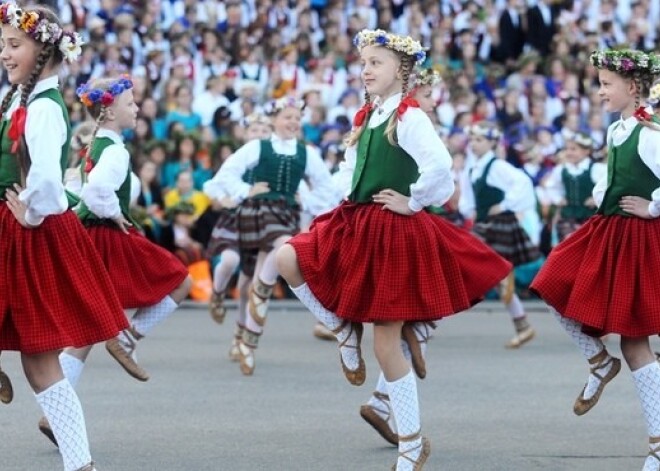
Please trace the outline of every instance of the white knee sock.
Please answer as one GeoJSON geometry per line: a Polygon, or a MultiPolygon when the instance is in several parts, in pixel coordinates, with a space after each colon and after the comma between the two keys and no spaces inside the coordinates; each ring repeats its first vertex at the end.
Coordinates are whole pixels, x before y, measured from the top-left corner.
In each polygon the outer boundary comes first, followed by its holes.
{"type": "Polygon", "coordinates": [[[75,471],[90,463],[91,457],[83,412],[79,399],[68,380],[64,379],[35,395],[40,406],[52,429],[54,435],[57,440],[65,471],[75,471]]]}
{"type": "MultiPolygon", "coordinates": [[[[313,294],[306,283],[295,288],[291,287],[292,291],[320,322],[324,324],[330,330],[335,331],[341,326],[344,321],[335,314],[326,309],[313,294]]],[[[359,366],[359,357],[355,348],[349,348],[349,346],[357,346],[357,336],[355,332],[351,333],[351,327],[349,322],[342,330],[335,334],[338,341],[341,343],[350,336],[346,342],[344,347],[340,349],[343,361],[348,369],[355,371],[359,366]]]]}
{"type": "Polygon", "coordinates": [[[258,334],[261,334],[263,331],[263,326],[260,326],[253,318],[248,312],[248,308],[246,305],[245,310],[245,323],[244,325],[246,329],[258,334]]]}
{"type": "MultiPolygon", "coordinates": [[[[406,375],[395,381],[386,383],[389,392],[390,402],[397,425],[399,437],[411,436],[417,434],[421,428],[420,421],[419,404],[416,381],[415,377],[411,369],[406,375]]],[[[405,454],[413,460],[416,460],[421,452],[421,436],[415,441],[399,441],[399,452],[406,452],[418,447],[420,448],[405,454]]],[[[397,471],[413,471],[413,464],[409,461],[403,458],[399,458],[397,462],[397,471]]]]}
{"type": "Polygon", "coordinates": [[[511,301],[507,304],[505,306],[510,315],[512,319],[520,318],[525,316],[524,306],[522,304],[518,296],[514,294],[511,299],[511,301]]]}
{"type": "Polygon", "coordinates": [[[265,258],[263,264],[259,273],[259,279],[263,281],[263,283],[269,285],[273,285],[276,283],[279,272],[277,268],[276,259],[276,250],[274,249],[269,252],[265,258]]]}
{"type": "Polygon", "coordinates": [[[239,293],[238,305],[237,322],[240,326],[245,326],[247,321],[246,319],[248,306],[249,286],[249,281],[246,275],[241,272],[239,275],[238,283],[239,293]],[[246,284],[248,286],[243,286],[246,284]]]}
{"type": "Polygon", "coordinates": [[[176,302],[168,295],[155,305],[138,309],[132,319],[132,326],[140,335],[145,336],[158,324],[174,312],[178,306],[176,302]]]}
{"type": "MultiPolygon", "coordinates": [[[[391,429],[396,433],[397,431],[396,423],[394,419],[394,414],[392,413],[391,406],[389,401],[385,401],[374,394],[373,393],[367,403],[374,411],[374,412],[384,420],[389,419],[388,423],[391,429]]],[[[381,371],[376,385],[375,390],[378,393],[389,396],[389,392],[386,379],[381,371]]]]}
{"type": "MultiPolygon", "coordinates": [[[[649,437],[660,437],[660,365],[655,360],[653,362],[638,369],[632,372],[633,379],[638,395],[647,427],[649,437]]],[[[658,471],[660,468],[660,461],[650,455],[646,461],[643,471],[658,471]]]]}
{"type": "Polygon", "coordinates": [[[78,358],[63,351],[59,356],[59,361],[64,375],[68,380],[71,385],[74,389],[77,387],[81,374],[84,368],[85,363],[78,358]]]}
{"type": "Polygon", "coordinates": [[[239,254],[230,249],[227,249],[222,252],[220,261],[219,262],[214,269],[213,284],[214,291],[218,293],[225,290],[230,279],[236,270],[240,262],[239,254]]]}

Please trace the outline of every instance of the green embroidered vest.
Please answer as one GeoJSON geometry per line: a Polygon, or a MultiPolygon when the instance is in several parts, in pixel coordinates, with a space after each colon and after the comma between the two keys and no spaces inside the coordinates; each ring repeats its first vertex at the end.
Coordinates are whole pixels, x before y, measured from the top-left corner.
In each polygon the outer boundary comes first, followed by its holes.
{"type": "Polygon", "coordinates": [[[476,221],[481,222],[487,219],[489,210],[494,206],[502,202],[505,195],[503,191],[495,187],[490,186],[486,183],[487,177],[491,168],[497,157],[492,157],[485,167],[483,173],[473,184],[473,189],[476,206],[476,221]]]}
{"type": "MultiPolygon", "coordinates": [[[[13,142],[8,136],[8,132],[10,125],[10,116],[7,116],[8,119],[3,119],[0,123],[0,199],[4,199],[4,195],[7,189],[12,187],[16,183],[21,184],[21,172],[17,154],[11,154],[11,149],[13,142]]],[[[72,133],[67,109],[63,99],[60,93],[57,89],[50,88],[38,94],[29,101],[31,102],[38,98],[47,98],[56,102],[61,108],[66,125],[67,133],[66,139],[60,150],[59,159],[62,172],[62,177],[67,167],[69,151],[69,147],[72,133]]],[[[67,197],[71,205],[71,199],[67,192],[67,197]]]]}
{"type": "Polygon", "coordinates": [[[602,202],[597,212],[598,214],[632,216],[619,208],[619,200],[624,196],[638,196],[650,200],[652,192],[660,186],[660,181],[644,163],[638,153],[639,136],[642,128],[642,124],[637,124],[631,134],[623,143],[618,146],[611,144],[608,149],[608,156],[607,189],[602,202]]]}
{"type": "Polygon", "coordinates": [[[300,183],[304,176],[307,162],[307,152],[304,142],[297,141],[296,155],[285,155],[276,153],[270,140],[261,140],[259,163],[252,170],[252,174],[246,173],[243,177],[243,181],[265,182],[269,184],[270,191],[253,197],[253,199],[267,200],[271,201],[285,199],[288,205],[293,206],[297,205],[295,198],[300,183]]]}
{"type": "Polygon", "coordinates": [[[572,175],[565,167],[562,171],[561,178],[565,190],[566,200],[566,205],[561,208],[561,217],[565,219],[574,219],[583,220],[588,218],[594,214],[595,210],[584,205],[585,200],[591,197],[594,184],[591,178],[591,172],[593,165],[593,160],[587,169],[579,175],[572,175]]]}
{"type": "Polygon", "coordinates": [[[390,144],[385,133],[389,118],[373,129],[365,127],[358,141],[356,162],[352,180],[352,185],[349,200],[358,203],[373,203],[372,197],[384,189],[391,189],[406,196],[410,196],[410,186],[417,181],[420,175],[417,164],[412,157],[405,152],[401,147],[390,144]]]}
{"type": "MultiPolygon", "coordinates": [[[[131,186],[131,170],[129,164],[125,178],[121,186],[115,193],[118,199],[122,215],[136,228],[140,227],[138,223],[131,217],[129,206],[130,206],[131,186]]],[[[83,201],[80,206],[77,212],[80,219],[86,226],[102,224],[106,224],[112,227],[117,227],[115,223],[98,217],[89,209],[83,201]]],[[[95,139],[90,152],[90,156],[94,164],[98,164],[104,150],[115,143],[111,138],[105,137],[101,137],[95,139]]]]}

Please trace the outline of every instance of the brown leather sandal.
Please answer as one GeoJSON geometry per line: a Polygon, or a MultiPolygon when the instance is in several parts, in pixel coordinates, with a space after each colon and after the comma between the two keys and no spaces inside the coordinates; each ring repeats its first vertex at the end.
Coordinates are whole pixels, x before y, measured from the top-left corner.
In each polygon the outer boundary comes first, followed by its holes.
{"type": "Polygon", "coordinates": [[[149,374],[141,366],[137,364],[133,357],[133,354],[137,346],[136,340],[138,340],[143,337],[134,328],[130,327],[128,330],[131,335],[124,335],[129,344],[129,348],[127,351],[117,338],[110,339],[106,343],[106,349],[110,354],[124,369],[129,375],[141,381],[147,381],[149,378],[149,374]]]}
{"type": "Polygon", "coordinates": [[[0,369],[0,402],[5,403],[3,404],[8,404],[12,402],[14,396],[13,387],[10,379],[6,373],[0,369]]]}
{"type": "Polygon", "coordinates": [[[265,325],[270,299],[275,285],[268,285],[259,280],[258,280],[251,285],[248,297],[248,311],[250,315],[259,326],[265,325]]]}
{"type": "Polygon", "coordinates": [[[38,423],[38,427],[41,433],[47,437],[56,447],[59,447],[58,443],[55,437],[51,427],[48,421],[45,416],[42,416],[38,423]]]}
{"type": "MultiPolygon", "coordinates": [[[[346,378],[352,385],[359,386],[365,382],[366,378],[366,366],[361,354],[361,342],[363,334],[363,323],[351,322],[349,335],[340,343],[337,345],[340,350],[340,360],[343,372],[346,378]],[[341,355],[341,347],[356,349],[359,360],[359,364],[356,370],[349,369],[345,364],[341,355]],[[357,345],[347,345],[346,343],[352,336],[353,332],[355,332],[357,337],[357,345]]],[[[333,334],[337,335],[340,332],[349,324],[349,321],[344,321],[337,329],[333,330],[333,334]]]]}
{"type": "Polygon", "coordinates": [[[649,437],[649,442],[650,450],[648,454],[648,456],[650,456],[654,458],[658,461],[660,462],[660,437],[649,437]]]}
{"type": "Polygon", "coordinates": [[[238,346],[241,340],[244,331],[244,327],[237,323],[231,345],[230,344],[229,357],[230,361],[234,362],[238,362],[240,359],[240,354],[238,346]]]}
{"type": "MultiPolygon", "coordinates": [[[[399,452],[399,458],[402,458],[410,462],[413,466],[413,471],[421,471],[429,456],[431,449],[430,442],[427,438],[422,436],[420,444],[418,446],[414,447],[407,451],[403,452],[399,452]],[[421,449],[418,459],[414,460],[407,455],[415,451],[421,449]]],[[[407,436],[399,436],[399,442],[410,442],[418,440],[421,435],[421,430],[414,434],[407,436]]],[[[392,468],[392,471],[396,471],[397,465],[396,462],[392,468]]]]}
{"type": "Polygon", "coordinates": [[[78,469],[77,471],[97,471],[97,467],[96,469],[95,464],[93,461],[88,464],[78,469]]]}
{"type": "Polygon", "coordinates": [[[426,369],[425,360],[422,352],[421,343],[427,343],[430,336],[430,332],[429,329],[435,329],[436,326],[434,322],[420,323],[426,325],[416,326],[417,322],[407,322],[403,325],[401,334],[403,340],[407,343],[410,350],[412,366],[416,374],[420,379],[424,379],[426,376],[426,369]],[[418,328],[425,329],[422,341],[417,336],[416,329],[418,328]]]}
{"type": "Polygon", "coordinates": [[[216,292],[214,289],[209,305],[209,312],[211,317],[215,322],[222,325],[226,316],[227,309],[224,305],[225,291],[216,292]]]}
{"type": "Polygon", "coordinates": [[[596,405],[605,387],[619,372],[621,368],[621,361],[617,358],[609,356],[605,348],[588,361],[593,366],[589,369],[592,374],[601,381],[594,395],[588,399],[584,399],[583,395],[588,383],[586,383],[574,404],[574,413],[579,416],[584,415],[596,405]],[[605,367],[610,364],[613,365],[605,376],[601,376],[597,371],[605,367]]]}
{"type": "Polygon", "coordinates": [[[253,332],[246,328],[244,328],[241,339],[238,344],[239,362],[240,369],[243,374],[247,376],[253,375],[256,366],[255,362],[254,351],[258,345],[261,333],[253,332]]]}
{"type": "Polygon", "coordinates": [[[381,437],[391,444],[397,446],[398,446],[399,439],[398,434],[393,431],[389,424],[392,414],[391,408],[389,402],[389,396],[374,390],[373,396],[385,404],[385,410],[374,405],[366,404],[360,407],[360,416],[379,433],[381,437]],[[381,415],[385,415],[384,419],[381,415]]]}

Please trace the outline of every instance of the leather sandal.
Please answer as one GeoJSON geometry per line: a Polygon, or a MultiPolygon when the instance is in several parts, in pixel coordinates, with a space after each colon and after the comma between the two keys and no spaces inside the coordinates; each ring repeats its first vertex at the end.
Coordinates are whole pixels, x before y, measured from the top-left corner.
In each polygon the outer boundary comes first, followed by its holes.
{"type": "Polygon", "coordinates": [[[129,334],[122,332],[127,343],[128,351],[117,337],[106,341],[106,349],[110,354],[124,369],[129,375],[141,381],[148,381],[149,375],[135,360],[133,355],[137,345],[137,340],[143,337],[134,330],[131,326],[128,330],[129,334]]]}
{"type": "Polygon", "coordinates": [[[11,381],[7,374],[2,370],[0,368],[0,402],[7,404],[11,403],[13,399],[14,395],[13,388],[11,381]]]}
{"type": "MultiPolygon", "coordinates": [[[[352,385],[359,386],[365,382],[366,378],[366,366],[361,354],[361,342],[363,334],[363,323],[351,322],[350,325],[350,332],[342,342],[338,344],[340,351],[340,360],[343,372],[346,378],[352,385]],[[341,348],[345,348],[356,349],[359,360],[359,364],[356,370],[349,369],[345,364],[342,356],[341,355],[341,348]],[[357,345],[347,345],[346,343],[352,336],[353,332],[356,332],[357,341],[357,345]]],[[[333,334],[337,335],[340,332],[349,324],[349,321],[344,321],[337,329],[333,330],[333,334]]]]}
{"type": "Polygon", "coordinates": [[[650,456],[654,458],[658,461],[660,462],[660,437],[649,437],[649,444],[650,450],[648,454],[648,456],[650,456]]]}
{"type": "Polygon", "coordinates": [[[424,379],[426,376],[426,370],[425,359],[422,350],[421,343],[427,343],[430,336],[430,328],[435,329],[436,325],[432,322],[405,322],[402,328],[402,338],[408,345],[411,355],[411,362],[416,374],[420,379],[424,379]],[[417,335],[417,331],[421,333],[422,339],[420,340],[417,335]],[[418,330],[423,328],[423,331],[418,330]]]}
{"type": "Polygon", "coordinates": [[[42,416],[38,423],[38,427],[41,433],[47,437],[56,447],[59,447],[57,440],[55,437],[51,427],[48,421],[45,416],[42,416]]]}
{"type": "Polygon", "coordinates": [[[247,376],[253,375],[256,366],[255,362],[254,351],[257,347],[261,333],[255,333],[246,328],[244,328],[241,339],[238,344],[239,360],[239,366],[242,373],[247,376]]]}
{"type": "MultiPolygon", "coordinates": [[[[429,456],[431,451],[430,442],[426,437],[421,437],[421,441],[420,444],[404,452],[399,452],[399,458],[402,458],[410,462],[413,466],[413,471],[421,471],[429,456]],[[407,455],[410,453],[421,449],[418,459],[414,460],[407,455]]],[[[412,435],[399,437],[399,442],[410,442],[418,440],[420,437],[421,431],[420,431],[412,435]]],[[[392,471],[396,471],[397,465],[396,462],[392,468],[392,471]]]]}
{"type": "Polygon", "coordinates": [[[268,312],[269,302],[275,285],[268,285],[259,280],[255,281],[250,288],[248,299],[248,311],[250,315],[259,326],[265,325],[266,319],[268,312]]]}
{"type": "Polygon", "coordinates": [[[225,291],[216,292],[215,289],[212,293],[211,299],[209,303],[209,312],[211,317],[215,322],[222,325],[226,316],[227,309],[224,304],[225,291]]]}
{"type": "Polygon", "coordinates": [[[588,361],[593,366],[589,369],[592,374],[601,381],[594,395],[588,399],[584,399],[583,395],[586,389],[588,383],[586,383],[574,404],[574,413],[579,416],[584,415],[596,405],[605,387],[619,372],[621,368],[621,361],[617,358],[609,356],[605,348],[588,361]],[[597,371],[609,365],[610,363],[612,366],[605,376],[601,376],[597,371]]]}
{"type": "Polygon", "coordinates": [[[373,395],[384,404],[384,408],[381,408],[375,405],[365,404],[360,407],[360,416],[379,433],[381,437],[385,439],[389,443],[398,447],[399,439],[398,434],[393,431],[389,424],[389,422],[392,417],[392,413],[389,401],[389,396],[374,390],[373,395]]]}

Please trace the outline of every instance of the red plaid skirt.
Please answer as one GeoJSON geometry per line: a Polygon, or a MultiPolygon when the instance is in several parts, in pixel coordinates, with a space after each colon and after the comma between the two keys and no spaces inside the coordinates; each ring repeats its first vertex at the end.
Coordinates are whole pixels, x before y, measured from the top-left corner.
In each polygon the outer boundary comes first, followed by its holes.
{"type": "Polygon", "coordinates": [[[409,216],[398,215],[375,204],[355,204],[345,202],[334,210],[315,219],[308,233],[299,234],[288,242],[295,248],[302,275],[313,293],[327,309],[348,320],[360,322],[389,321],[417,321],[436,320],[467,309],[477,302],[512,270],[512,266],[469,232],[437,216],[422,212],[409,216]]]}
{"type": "Polygon", "coordinates": [[[188,275],[188,270],[176,256],[163,248],[153,243],[133,228],[129,229],[128,235],[113,227],[101,225],[86,228],[105,265],[121,303],[125,309],[151,306],[159,302],[180,285],[188,275]]]}
{"type": "Polygon", "coordinates": [[[632,337],[660,334],[660,297],[657,290],[660,285],[660,219],[647,220],[634,217],[596,215],[592,217],[566,240],[555,247],[529,288],[564,316],[575,320],[584,326],[583,330],[591,335],[614,333],[632,337]]]}
{"type": "Polygon", "coordinates": [[[70,346],[81,347],[94,344],[113,337],[128,326],[125,315],[100,258],[80,221],[73,212],[68,211],[61,215],[48,216],[38,229],[26,229],[19,225],[5,203],[1,201],[0,206],[0,295],[0,350],[17,350],[27,354],[33,354],[57,350],[70,346]]]}

